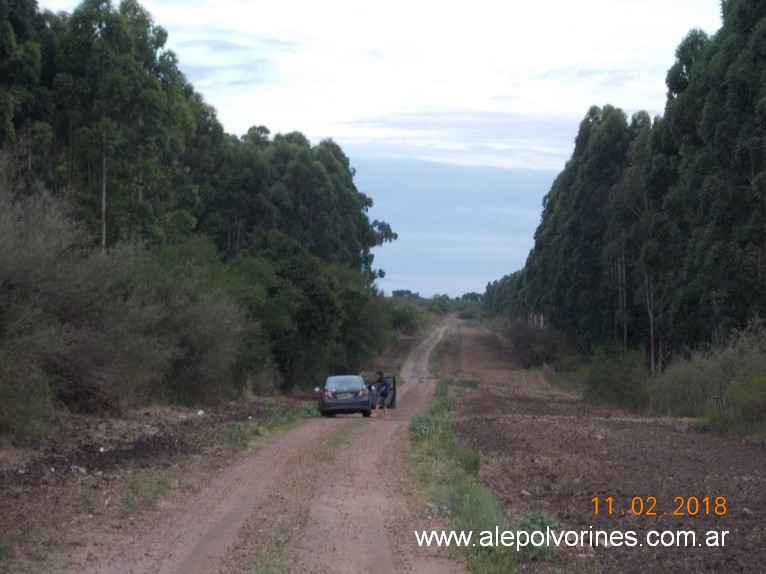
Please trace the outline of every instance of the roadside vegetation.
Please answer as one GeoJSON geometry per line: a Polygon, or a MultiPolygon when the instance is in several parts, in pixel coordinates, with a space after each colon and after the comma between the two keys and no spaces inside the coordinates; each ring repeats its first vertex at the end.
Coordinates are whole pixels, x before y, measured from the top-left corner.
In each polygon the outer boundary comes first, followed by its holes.
{"type": "Polygon", "coordinates": [[[295,406],[287,407],[272,403],[267,403],[265,416],[232,421],[218,427],[211,428],[203,434],[203,439],[210,444],[233,448],[237,450],[244,450],[251,446],[258,441],[273,435],[273,433],[287,430],[306,420],[317,417],[318,413],[315,402],[302,402],[295,406]]]}
{"type": "Polygon", "coordinates": [[[689,356],[673,363],[659,376],[646,378],[647,409],[653,414],[700,418],[704,420],[700,430],[710,429],[723,434],[747,435],[760,440],[766,440],[766,330],[762,324],[754,324],[745,330],[734,332],[726,343],[715,346],[709,349],[692,352],[689,356]]]}
{"type": "MultiPolygon", "coordinates": [[[[449,420],[449,414],[453,409],[450,394],[450,388],[475,385],[472,381],[455,380],[439,377],[432,403],[427,412],[413,417],[410,423],[409,430],[418,481],[431,503],[426,511],[436,513],[438,527],[465,532],[472,531],[475,538],[483,531],[494,531],[497,526],[502,531],[532,531],[556,524],[551,517],[541,512],[530,512],[517,524],[508,523],[491,490],[479,481],[480,454],[458,438],[449,420]]],[[[515,548],[499,546],[451,547],[465,561],[471,572],[479,574],[496,574],[514,572],[520,562],[556,559],[555,554],[548,550],[530,546],[517,553],[515,548]]],[[[432,354],[433,365],[437,365],[440,346],[432,354]]]]}
{"type": "Polygon", "coordinates": [[[131,243],[115,244],[106,254],[92,244],[91,237],[76,221],[69,202],[42,189],[12,189],[0,166],[0,305],[4,312],[0,342],[0,433],[19,439],[48,432],[57,410],[112,416],[149,404],[211,404],[245,395],[304,390],[332,369],[353,369],[391,343],[397,333],[416,328],[418,321],[407,308],[396,311],[361,272],[324,262],[299,249],[280,259],[243,255],[225,258],[206,235],[192,235],[148,249],[131,243]]]}
{"type": "Polygon", "coordinates": [[[560,331],[552,327],[540,328],[532,327],[525,321],[495,321],[493,326],[510,344],[519,363],[525,367],[545,367],[547,377],[558,386],[592,401],[615,405],[628,411],[649,416],[668,416],[698,419],[697,428],[702,431],[712,431],[725,435],[749,436],[759,441],[766,437],[766,325],[757,320],[741,331],[734,331],[726,341],[709,347],[680,354],[660,372],[652,376],[648,356],[637,350],[624,351],[618,348],[597,348],[588,354],[579,353],[575,345],[560,331]]]}

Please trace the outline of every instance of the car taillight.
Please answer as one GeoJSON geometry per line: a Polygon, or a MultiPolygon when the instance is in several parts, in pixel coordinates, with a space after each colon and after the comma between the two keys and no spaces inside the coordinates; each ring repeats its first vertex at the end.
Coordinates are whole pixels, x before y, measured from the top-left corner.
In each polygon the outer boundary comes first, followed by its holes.
{"type": "Polygon", "coordinates": [[[356,396],[358,397],[356,398],[361,398],[365,397],[369,395],[369,391],[367,389],[363,389],[358,392],[356,396]]]}
{"type": "Polygon", "coordinates": [[[325,398],[333,398],[333,396],[332,392],[328,390],[324,390],[321,395],[325,398]]]}

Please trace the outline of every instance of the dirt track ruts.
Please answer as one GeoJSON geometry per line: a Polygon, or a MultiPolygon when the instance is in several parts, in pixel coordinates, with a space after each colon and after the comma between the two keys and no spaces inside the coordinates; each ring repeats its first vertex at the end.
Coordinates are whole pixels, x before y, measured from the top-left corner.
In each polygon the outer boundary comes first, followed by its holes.
{"type": "Polygon", "coordinates": [[[171,497],[156,514],[142,516],[116,534],[110,534],[79,550],[68,573],[173,573],[248,572],[264,564],[285,572],[313,573],[463,572],[461,568],[436,551],[417,548],[412,532],[415,527],[425,528],[412,505],[409,467],[406,458],[409,419],[427,407],[435,384],[428,371],[428,355],[444,334],[444,326],[413,350],[401,370],[397,410],[391,411],[391,421],[353,416],[312,420],[293,429],[270,444],[219,471],[208,484],[190,494],[171,497]]]}

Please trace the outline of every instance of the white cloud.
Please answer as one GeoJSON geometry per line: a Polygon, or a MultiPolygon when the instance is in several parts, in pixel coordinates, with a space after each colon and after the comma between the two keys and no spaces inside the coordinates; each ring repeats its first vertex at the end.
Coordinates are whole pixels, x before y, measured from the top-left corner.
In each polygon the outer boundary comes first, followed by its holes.
{"type": "MultiPolygon", "coordinates": [[[[408,289],[422,294],[482,292],[487,283],[523,266],[539,222],[540,200],[571,154],[578,125],[591,105],[613,104],[630,114],[643,109],[654,115],[664,112],[666,70],[673,64],[676,47],[692,27],[713,33],[720,27],[719,0],[477,0],[459,2],[448,0],[147,0],[141,3],[169,33],[169,48],[177,53],[182,71],[217,112],[228,133],[243,134],[251,125],[265,125],[273,132],[302,131],[313,143],[332,137],[358,167],[357,186],[375,199],[374,216],[390,222],[401,238],[375,252],[375,267],[386,269],[387,277],[379,283],[385,290],[408,289]],[[548,176],[531,180],[518,171],[448,166],[442,164],[548,169],[548,176]],[[402,158],[441,162],[438,170],[432,164],[403,165],[402,158]],[[470,196],[476,203],[467,212],[462,201],[470,196]],[[370,158],[390,158],[377,168],[370,158]]],[[[73,0],[37,0],[41,9],[72,11],[79,3],[73,0]]]]}
{"type": "MultiPolygon", "coordinates": [[[[674,49],[692,26],[714,31],[719,27],[719,0],[600,0],[520,2],[476,0],[469,3],[439,0],[395,0],[368,2],[353,0],[195,0],[191,2],[148,0],[143,4],[170,34],[169,43],[195,86],[217,110],[228,132],[243,134],[251,125],[264,124],[274,132],[301,131],[313,142],[330,136],[341,144],[380,145],[384,155],[400,146],[420,157],[452,161],[460,150],[462,162],[512,166],[537,162],[540,167],[561,166],[571,150],[572,133],[558,143],[540,143],[535,131],[518,134],[519,144],[467,147],[465,140],[452,141],[444,130],[393,128],[385,126],[386,119],[405,114],[421,117],[457,110],[543,119],[547,117],[581,118],[590,106],[610,103],[631,112],[643,109],[660,114],[664,106],[664,75],[674,58],[674,49]],[[546,150],[541,154],[528,154],[529,146],[546,150]],[[545,155],[554,150],[555,160],[545,155]]],[[[40,0],[40,7],[71,11],[78,3],[66,0],[40,0]]]]}

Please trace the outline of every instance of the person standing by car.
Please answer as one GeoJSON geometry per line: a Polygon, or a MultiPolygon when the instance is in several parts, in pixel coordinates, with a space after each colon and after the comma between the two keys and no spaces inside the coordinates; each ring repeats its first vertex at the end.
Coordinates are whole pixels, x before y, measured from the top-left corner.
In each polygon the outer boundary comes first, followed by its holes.
{"type": "Polygon", "coordinates": [[[391,386],[387,378],[385,378],[382,371],[378,371],[376,374],[376,389],[378,396],[375,411],[371,416],[377,419],[378,412],[382,404],[383,407],[384,415],[384,420],[389,420],[389,417],[387,413],[387,402],[388,396],[391,386]]]}

